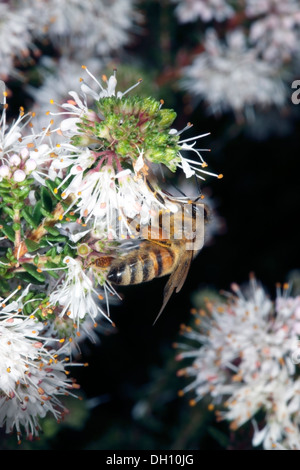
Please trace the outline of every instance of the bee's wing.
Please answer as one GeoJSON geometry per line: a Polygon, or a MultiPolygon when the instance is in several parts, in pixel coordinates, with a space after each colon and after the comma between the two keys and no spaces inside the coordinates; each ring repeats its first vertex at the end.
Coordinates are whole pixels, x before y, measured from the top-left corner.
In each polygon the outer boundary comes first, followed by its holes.
{"type": "Polygon", "coordinates": [[[162,306],[153,324],[155,324],[158,319],[162,313],[164,309],[176,288],[176,294],[180,291],[187,277],[193,256],[194,253],[193,250],[187,250],[181,258],[177,266],[170,276],[166,285],[164,289],[164,297],[162,306]]]}

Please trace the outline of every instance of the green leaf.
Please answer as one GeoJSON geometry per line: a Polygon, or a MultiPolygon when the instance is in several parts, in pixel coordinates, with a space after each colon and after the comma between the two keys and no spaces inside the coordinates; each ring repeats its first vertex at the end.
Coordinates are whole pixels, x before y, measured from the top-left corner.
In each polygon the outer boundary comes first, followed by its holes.
{"type": "Polygon", "coordinates": [[[46,188],[42,186],[41,191],[41,198],[42,206],[46,211],[51,212],[53,208],[52,198],[50,194],[46,188]]]}
{"type": "Polygon", "coordinates": [[[1,204],[1,205],[3,212],[4,212],[8,215],[13,219],[14,215],[14,210],[10,207],[4,204],[1,204]]]}
{"type": "Polygon", "coordinates": [[[46,252],[46,256],[49,257],[53,258],[57,255],[56,250],[55,246],[54,248],[53,246],[51,249],[46,252]]]}
{"type": "Polygon", "coordinates": [[[41,239],[44,239],[51,242],[58,242],[56,243],[67,242],[68,240],[68,238],[66,236],[62,235],[57,236],[53,236],[50,234],[45,236],[41,239]]]}
{"type": "Polygon", "coordinates": [[[34,284],[43,285],[44,283],[44,281],[40,281],[38,280],[34,277],[28,273],[26,272],[17,272],[16,274],[15,272],[15,277],[24,281],[27,283],[34,284]]]}
{"type": "Polygon", "coordinates": [[[55,190],[59,185],[62,182],[57,177],[55,181],[49,180],[45,180],[45,182],[48,188],[50,189],[51,193],[56,199],[61,200],[60,190],[59,192],[56,192],[55,190]]]}
{"type": "Polygon", "coordinates": [[[15,240],[15,232],[11,226],[6,224],[3,224],[1,229],[3,233],[7,236],[10,241],[14,242],[15,240]]]}
{"type": "Polygon", "coordinates": [[[39,244],[34,241],[29,239],[25,239],[25,243],[27,248],[29,252],[32,252],[38,250],[40,246],[39,245],[39,244]]]}
{"type": "Polygon", "coordinates": [[[22,209],[21,214],[22,216],[31,227],[36,228],[38,227],[38,225],[32,215],[32,213],[30,213],[30,209],[27,207],[26,207],[22,209]]]}
{"type": "Polygon", "coordinates": [[[40,199],[35,205],[33,211],[32,216],[36,223],[37,224],[39,225],[43,217],[41,212],[42,202],[40,199]]]}
{"type": "Polygon", "coordinates": [[[42,215],[43,216],[47,218],[51,218],[51,212],[49,212],[45,209],[42,207],[41,206],[40,211],[42,215]]]}
{"type": "Polygon", "coordinates": [[[50,235],[55,236],[55,237],[60,235],[60,233],[58,229],[56,227],[48,225],[45,225],[45,228],[50,235]]]}
{"type": "Polygon", "coordinates": [[[10,286],[8,282],[3,279],[1,279],[0,282],[0,292],[2,293],[9,292],[10,290],[10,286]]]}
{"type": "Polygon", "coordinates": [[[59,278],[59,276],[58,272],[54,271],[53,269],[57,269],[58,267],[55,263],[48,261],[45,264],[45,269],[46,269],[48,274],[57,279],[59,278]],[[50,270],[48,272],[47,268],[52,269],[50,270]]]}
{"type": "Polygon", "coordinates": [[[42,283],[45,282],[46,278],[44,274],[42,272],[38,272],[37,268],[33,265],[28,263],[25,263],[21,265],[26,271],[28,273],[38,281],[42,283]]]}

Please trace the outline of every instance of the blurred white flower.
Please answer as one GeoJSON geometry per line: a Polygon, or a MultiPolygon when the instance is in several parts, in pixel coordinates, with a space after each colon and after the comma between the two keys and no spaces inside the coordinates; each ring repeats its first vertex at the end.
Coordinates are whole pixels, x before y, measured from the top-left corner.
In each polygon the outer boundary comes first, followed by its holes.
{"type": "Polygon", "coordinates": [[[256,50],[247,48],[245,35],[239,30],[228,34],[226,44],[219,40],[214,30],[209,30],[206,34],[205,51],[199,54],[191,65],[183,69],[183,77],[181,83],[181,87],[192,95],[204,100],[212,114],[221,114],[231,110],[238,116],[248,115],[255,107],[266,108],[273,106],[282,106],[286,99],[286,91],[276,67],[258,58],[256,50]]]}
{"type": "Polygon", "coordinates": [[[200,18],[202,21],[207,22],[214,20],[221,22],[229,18],[234,15],[234,10],[231,6],[229,0],[171,0],[175,3],[179,3],[175,10],[176,15],[181,23],[193,22],[200,18]]]}
{"type": "Polygon", "coordinates": [[[222,405],[226,410],[216,412],[218,418],[230,421],[231,430],[235,430],[251,419],[254,426],[253,447],[262,444],[265,449],[273,448],[274,444],[284,442],[290,448],[300,447],[300,382],[295,354],[299,349],[300,303],[300,297],[290,298],[288,285],[282,290],[278,288],[276,303],[271,301],[262,287],[251,277],[249,287],[243,292],[236,284],[232,284],[234,295],[228,294],[228,302],[207,302],[207,312],[200,311],[196,321],[198,329],[186,328],[183,332],[185,337],[194,342],[194,347],[185,343],[180,346],[182,350],[177,359],[192,359],[193,363],[178,373],[195,379],[183,389],[183,393],[193,390],[196,396],[192,403],[194,404],[205,396],[209,396],[211,401],[210,409],[215,405],[222,405]],[[259,410],[265,413],[265,426],[259,429],[254,417],[259,410]]]}
{"type": "Polygon", "coordinates": [[[112,334],[116,332],[115,326],[111,323],[105,320],[100,312],[96,318],[92,318],[88,314],[80,323],[80,329],[78,329],[73,319],[67,316],[62,317],[57,315],[52,321],[47,323],[47,329],[45,333],[49,339],[49,344],[54,344],[52,338],[60,338],[65,340],[65,349],[68,349],[70,355],[75,355],[87,346],[87,339],[90,343],[99,344],[102,336],[112,334]]]}
{"type": "Polygon", "coordinates": [[[246,14],[252,21],[250,27],[249,37],[250,43],[254,45],[263,58],[271,63],[276,62],[280,64],[291,60],[294,54],[298,52],[298,46],[300,38],[300,4],[299,0],[287,0],[283,2],[279,0],[265,0],[261,1],[255,0],[247,0],[246,7],[246,14]]]}
{"type": "Polygon", "coordinates": [[[5,79],[9,76],[19,76],[16,65],[16,61],[22,64],[27,60],[30,55],[30,52],[37,49],[33,42],[32,33],[35,27],[35,22],[33,22],[32,10],[25,5],[24,2],[17,2],[17,8],[10,4],[14,2],[2,2],[0,4],[0,77],[5,79]]]}
{"type": "MultiPolygon", "coordinates": [[[[39,72],[42,79],[42,84],[38,88],[31,86],[26,88],[34,100],[33,110],[36,114],[36,119],[40,128],[47,126],[51,118],[53,121],[53,128],[58,127],[61,116],[55,114],[62,111],[61,105],[69,99],[69,90],[75,90],[79,87],[80,80],[78,76],[78,70],[81,64],[73,58],[63,56],[55,60],[49,57],[43,57],[40,63],[39,72]],[[52,114],[50,117],[50,110],[52,114]]],[[[94,59],[90,58],[84,61],[88,68],[94,75],[99,76],[103,67],[103,61],[99,59],[94,59]]],[[[94,80],[88,75],[85,82],[90,85],[94,80]]]]}
{"type": "Polygon", "coordinates": [[[31,6],[39,20],[39,25],[37,25],[36,33],[47,37],[61,52],[64,55],[75,57],[80,60],[98,54],[109,57],[111,53],[123,47],[129,43],[131,39],[130,33],[138,31],[137,24],[141,21],[142,17],[141,13],[136,10],[132,0],[85,0],[84,2],[80,0],[30,0],[31,6]]]}
{"type": "Polygon", "coordinates": [[[270,14],[275,11],[278,14],[284,15],[293,14],[299,13],[299,0],[285,0],[284,2],[280,0],[246,0],[246,12],[247,16],[251,16],[252,17],[266,14],[270,14]]]}

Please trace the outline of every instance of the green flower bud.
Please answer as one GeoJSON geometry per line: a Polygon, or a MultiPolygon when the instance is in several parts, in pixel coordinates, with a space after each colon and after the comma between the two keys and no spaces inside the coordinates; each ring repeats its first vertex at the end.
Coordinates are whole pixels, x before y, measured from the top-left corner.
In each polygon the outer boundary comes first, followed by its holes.
{"type": "Polygon", "coordinates": [[[159,113],[159,119],[158,123],[160,127],[165,128],[170,127],[176,118],[177,116],[176,112],[171,109],[161,109],[159,113]]]}

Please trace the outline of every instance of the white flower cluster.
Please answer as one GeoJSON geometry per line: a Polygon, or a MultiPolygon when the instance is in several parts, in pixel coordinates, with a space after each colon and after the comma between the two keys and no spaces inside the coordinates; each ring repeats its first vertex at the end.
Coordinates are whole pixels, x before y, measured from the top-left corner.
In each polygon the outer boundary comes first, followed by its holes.
{"type": "Polygon", "coordinates": [[[24,306],[24,297],[28,292],[28,288],[14,301],[9,300],[18,290],[13,292],[10,297],[2,300],[2,306],[0,310],[0,426],[6,428],[6,432],[16,431],[20,442],[23,429],[29,439],[38,436],[40,428],[39,419],[44,417],[47,413],[51,413],[57,420],[61,420],[67,410],[60,401],[59,396],[73,394],[72,389],[77,387],[67,376],[65,357],[63,349],[57,351],[53,349],[47,348],[46,338],[41,334],[45,324],[37,321],[34,315],[27,316],[22,313],[24,306]]]}
{"type": "Polygon", "coordinates": [[[132,0],[114,0],[109,2],[105,0],[87,0],[83,2],[79,0],[17,0],[13,2],[0,2],[0,77],[5,79],[9,76],[20,75],[19,67],[29,61],[32,54],[39,55],[38,42],[42,43],[46,40],[52,44],[61,56],[72,58],[80,62],[88,57],[110,57],[113,52],[119,50],[129,43],[132,39],[130,35],[139,31],[138,25],[142,19],[142,15],[136,10],[132,0]]]}
{"type": "Polygon", "coordinates": [[[263,108],[275,105],[279,107],[285,103],[285,87],[278,72],[272,65],[258,57],[254,49],[247,48],[244,33],[238,30],[228,34],[226,45],[219,40],[214,30],[209,30],[206,34],[205,51],[196,57],[192,65],[185,68],[181,86],[195,96],[202,97],[207,104],[211,113],[220,114],[233,110],[237,117],[241,116],[245,113],[250,115],[254,105],[258,105],[263,108]]]}
{"type": "Polygon", "coordinates": [[[209,22],[214,19],[217,21],[221,22],[229,18],[234,15],[234,10],[231,6],[229,0],[173,0],[174,3],[178,3],[175,12],[178,18],[181,23],[193,22],[198,18],[205,22],[209,22]]]}
{"type": "Polygon", "coordinates": [[[77,386],[65,378],[64,363],[58,360],[58,355],[72,352],[86,336],[94,340],[93,330],[102,317],[110,327],[114,326],[109,314],[111,297],[119,297],[109,280],[108,271],[111,261],[119,256],[118,250],[123,241],[129,245],[136,234],[130,224],[136,217],[143,231],[161,210],[169,212],[178,210],[179,199],[163,191],[155,174],[158,163],[174,171],[180,168],[187,179],[194,175],[202,179],[207,175],[222,177],[206,170],[207,165],[201,154],[208,149],[196,148],[197,140],[207,134],[182,139],[182,132],[192,127],[189,122],[180,132],[171,127],[176,115],[173,110],[162,108],[164,101],[127,95],[140,84],[141,79],[124,92],[117,91],[116,71],[108,79],[104,74],[99,82],[84,65],[83,67],[95,89],[86,80],[81,80],[80,92],[69,91],[69,101],[56,103],[52,100],[56,122],[51,121],[39,132],[33,124],[34,113],[25,114],[23,108],[15,121],[7,122],[8,116],[7,92],[4,83],[0,81],[2,115],[0,119],[0,193],[4,208],[0,225],[3,254],[0,267],[6,291],[12,290],[11,295],[4,300],[0,316],[0,423],[7,431],[24,429],[27,437],[36,437],[39,427],[39,418],[50,412],[59,420],[65,412],[57,397],[77,386]],[[11,274],[17,274],[27,286],[16,301],[15,279],[11,274]],[[199,157],[195,162],[184,155],[187,150],[199,157]],[[28,279],[38,280],[36,288],[28,279]],[[125,232],[120,234],[121,225],[125,232]]]}
{"type": "MultiPolygon", "coordinates": [[[[19,288],[12,291],[8,297],[1,299],[0,322],[0,427],[4,427],[8,433],[16,430],[19,440],[23,430],[28,439],[38,436],[40,428],[39,420],[49,412],[58,420],[62,419],[66,411],[58,396],[72,394],[71,390],[77,386],[66,375],[64,357],[72,352],[72,346],[78,344],[87,336],[94,341],[98,338],[94,333],[100,316],[107,316],[98,304],[103,300],[107,301],[100,293],[102,289],[95,289],[95,280],[84,273],[81,264],[73,258],[66,259],[71,269],[54,269],[58,273],[63,272],[56,284],[49,282],[43,286],[42,292],[49,297],[48,310],[55,307],[56,303],[62,308],[56,323],[48,322],[47,326],[35,317],[35,312],[28,316],[23,311],[29,303],[36,302],[41,310],[39,297],[34,292],[34,296],[27,300],[33,290],[33,286],[28,285],[22,292],[19,288]],[[79,333],[78,328],[79,320],[81,324],[79,333]]],[[[3,109],[0,120],[0,183],[6,197],[9,184],[28,194],[29,202],[34,206],[36,202],[33,189],[29,194],[30,180],[35,180],[34,188],[39,190],[47,178],[55,177],[57,173],[51,170],[51,163],[54,158],[53,151],[56,147],[52,141],[49,126],[40,133],[36,133],[32,121],[33,113],[25,114],[23,108],[14,122],[7,122],[7,94],[4,84],[0,82],[2,95],[1,100],[3,109]]],[[[33,258],[25,252],[17,229],[14,235],[15,255],[19,262],[30,262],[33,258]]],[[[2,255],[8,244],[8,237],[1,238],[2,255]]],[[[0,262],[2,270],[9,267],[9,260],[0,262]]],[[[110,288],[109,293],[115,294],[110,288]]],[[[20,207],[16,212],[20,214],[20,207]]],[[[13,198],[17,200],[16,193],[13,198]]]]}
{"type": "Polygon", "coordinates": [[[219,115],[232,110],[238,119],[249,119],[253,118],[254,111],[263,111],[282,107],[287,104],[289,71],[293,69],[297,58],[300,35],[300,0],[288,0],[284,2],[277,0],[246,0],[242,2],[225,2],[213,1],[207,2],[186,0],[181,2],[177,7],[176,12],[180,22],[195,21],[200,17],[201,21],[206,23],[205,34],[201,36],[201,52],[193,56],[190,65],[183,68],[181,84],[182,88],[205,103],[209,112],[219,115]],[[216,22],[224,22],[221,29],[216,26],[216,22]]]}
{"type": "Polygon", "coordinates": [[[10,75],[17,75],[17,68],[15,68],[15,61],[19,61],[19,63],[24,63],[30,55],[30,52],[36,49],[32,36],[34,29],[33,17],[32,12],[24,3],[23,8],[12,9],[9,4],[1,1],[0,6],[0,77],[5,78],[5,79],[10,75]]]}
{"type": "Polygon", "coordinates": [[[3,110],[0,120],[0,182],[5,178],[10,178],[16,182],[21,183],[30,175],[40,181],[39,173],[43,172],[44,154],[49,147],[43,143],[48,129],[46,128],[39,134],[34,132],[32,122],[35,113],[29,113],[25,114],[24,110],[21,106],[17,119],[12,123],[7,123],[7,91],[6,93],[4,82],[0,81],[0,85],[2,90],[2,96],[3,110]]]}
{"type": "MultiPolygon", "coordinates": [[[[62,111],[61,105],[67,101],[69,90],[77,90],[79,83],[78,72],[78,68],[81,64],[77,59],[63,55],[55,59],[46,56],[41,58],[40,62],[39,71],[42,81],[39,87],[28,86],[27,90],[34,101],[34,105],[32,111],[36,113],[36,117],[39,127],[42,128],[49,124],[50,108],[52,113],[62,111]],[[54,104],[50,107],[50,97],[54,104]]],[[[96,76],[101,76],[103,69],[103,60],[89,57],[83,60],[89,70],[96,76]]],[[[53,126],[59,126],[60,122],[60,116],[51,116],[54,122],[53,126]]],[[[90,86],[92,81],[89,76],[85,79],[90,86]]],[[[89,105],[91,100],[87,101],[89,105]]]]}
{"type": "Polygon", "coordinates": [[[86,0],[83,2],[80,0],[30,0],[31,8],[36,12],[37,16],[40,20],[40,26],[41,33],[48,37],[53,44],[68,55],[72,50],[72,55],[78,56],[82,59],[86,53],[92,57],[99,54],[105,56],[125,45],[130,41],[129,31],[137,27],[137,22],[141,20],[141,15],[134,8],[133,0],[115,0],[111,1],[103,0],[86,0]]]}
{"type": "Polygon", "coordinates": [[[233,431],[252,419],[254,430],[252,446],[262,445],[266,449],[275,449],[277,444],[292,449],[300,449],[300,380],[298,367],[299,359],[300,307],[300,297],[290,297],[288,285],[278,289],[276,301],[272,302],[253,276],[247,289],[241,290],[236,284],[232,285],[233,294],[227,294],[228,302],[208,302],[206,312],[201,309],[196,321],[197,329],[187,328],[182,333],[190,341],[182,344],[178,359],[192,359],[194,363],[179,371],[179,375],[193,377],[193,382],[183,389],[182,393],[193,391],[196,395],[191,404],[195,404],[206,395],[211,402],[208,408],[221,407],[216,413],[218,419],[228,420],[233,431]],[[260,411],[264,413],[264,426],[259,426],[255,419],[256,414],[260,411]]]}
{"type": "MultiPolygon", "coordinates": [[[[163,207],[172,210],[176,209],[172,201],[161,194],[158,200],[139,173],[145,163],[144,151],[143,147],[139,148],[139,156],[132,168],[125,169],[113,153],[105,151],[101,152],[92,151],[87,143],[78,147],[72,144],[72,138],[82,135],[79,124],[85,119],[96,123],[102,120],[101,115],[89,108],[87,104],[92,98],[96,106],[100,98],[115,97],[120,99],[139,84],[139,81],[134,85],[124,92],[116,91],[117,82],[115,72],[108,80],[105,76],[102,84],[84,67],[89,76],[93,78],[98,88],[96,93],[84,80],[81,85],[81,94],[74,91],[68,93],[73,99],[61,104],[62,112],[50,114],[68,118],[62,120],[60,124],[59,133],[64,137],[60,145],[50,151],[56,153],[57,158],[53,159],[50,168],[50,175],[52,171],[62,178],[61,186],[65,187],[62,196],[65,200],[72,193],[74,203],[68,208],[78,214],[80,219],[85,218],[87,223],[93,219],[93,228],[100,225],[105,227],[108,237],[115,238],[114,222],[116,213],[121,218],[125,228],[128,228],[127,219],[138,216],[142,224],[148,224],[154,212],[163,207]],[[70,183],[66,187],[69,177],[73,177],[70,183]]],[[[180,151],[177,166],[184,171],[187,178],[195,174],[203,180],[202,174],[223,177],[204,170],[207,165],[201,154],[202,149],[195,149],[196,140],[208,134],[205,134],[191,138],[178,140],[180,151]],[[184,151],[194,152],[199,158],[199,162],[181,156],[184,151]]],[[[171,129],[169,135],[179,135],[182,131],[171,129]]]]}
{"type": "Polygon", "coordinates": [[[275,62],[279,64],[289,62],[298,50],[298,46],[300,37],[300,2],[297,0],[288,0],[284,2],[277,0],[268,0],[264,1],[252,0],[247,0],[246,5],[246,14],[253,21],[250,26],[249,37],[250,41],[264,59],[271,63],[275,62]]]}

